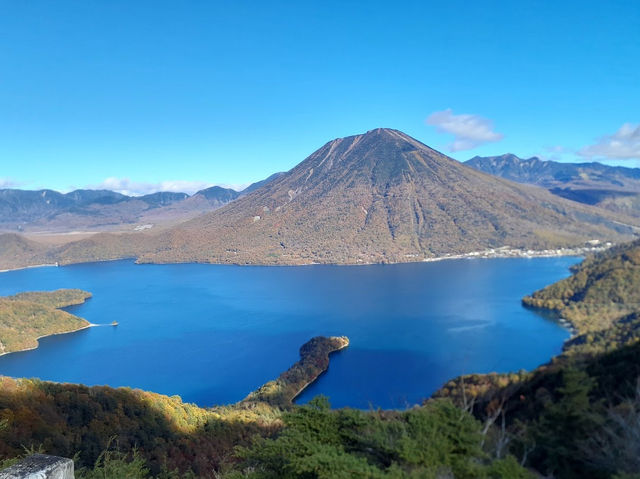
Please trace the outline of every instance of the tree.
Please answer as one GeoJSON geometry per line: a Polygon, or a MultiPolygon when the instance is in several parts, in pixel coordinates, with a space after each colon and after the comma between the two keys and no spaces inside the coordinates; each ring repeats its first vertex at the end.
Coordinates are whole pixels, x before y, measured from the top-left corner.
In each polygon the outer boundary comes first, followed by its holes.
{"type": "MultiPolygon", "coordinates": [[[[557,397],[555,401],[548,404],[535,425],[533,432],[537,446],[536,453],[538,461],[547,472],[568,479],[585,477],[586,463],[581,445],[590,438],[602,423],[601,416],[597,415],[589,399],[589,393],[596,383],[585,372],[574,368],[567,368],[562,371],[561,385],[556,389],[557,397]]],[[[590,474],[593,470],[589,469],[590,474]]]]}

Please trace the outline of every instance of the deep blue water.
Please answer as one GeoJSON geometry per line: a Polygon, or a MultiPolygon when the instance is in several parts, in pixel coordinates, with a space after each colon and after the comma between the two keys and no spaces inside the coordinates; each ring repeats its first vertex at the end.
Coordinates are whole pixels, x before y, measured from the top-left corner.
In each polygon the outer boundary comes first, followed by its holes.
{"type": "Polygon", "coordinates": [[[351,347],[332,356],[330,369],[298,399],[301,403],[320,393],[329,396],[334,406],[399,408],[418,403],[449,379],[460,374],[532,369],[559,352],[568,332],[554,322],[521,307],[520,297],[568,275],[568,269],[578,258],[453,260],[433,263],[357,266],[249,267],[219,265],[135,265],[131,260],[29,269],[0,274],[0,296],[23,291],[81,287],[95,296],[83,305],[67,309],[93,323],[106,324],[117,319],[119,327],[107,326],[41,339],[39,349],[0,356],[0,374],[93,385],[129,386],[181,397],[204,406],[238,401],[268,380],[276,377],[298,359],[298,347],[315,335],[348,335],[351,347]]]}

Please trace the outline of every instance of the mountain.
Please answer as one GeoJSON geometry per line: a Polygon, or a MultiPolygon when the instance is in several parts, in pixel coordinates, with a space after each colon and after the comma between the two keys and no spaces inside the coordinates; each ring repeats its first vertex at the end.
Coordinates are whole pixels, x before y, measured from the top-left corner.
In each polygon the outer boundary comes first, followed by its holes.
{"type": "Polygon", "coordinates": [[[290,171],[220,209],[167,230],[159,236],[160,248],[142,255],[139,260],[145,262],[180,262],[184,261],[293,264],[316,262],[329,263],[358,263],[416,261],[448,254],[461,253],[505,246],[540,249],[580,245],[591,239],[618,240],[631,237],[636,221],[557,197],[540,188],[515,183],[476,171],[440,153],[399,131],[380,128],[363,134],[330,141],[290,171]]]}
{"type": "Polygon", "coordinates": [[[139,197],[140,200],[143,201],[152,207],[160,207],[170,205],[174,203],[182,201],[188,198],[190,196],[186,193],[166,192],[156,192],[139,197]]]}
{"type": "Polygon", "coordinates": [[[85,190],[79,189],[63,195],[66,199],[70,200],[74,204],[80,206],[84,206],[92,204],[113,204],[124,201],[131,198],[125,195],[108,190],[85,190]]]}
{"type": "Polygon", "coordinates": [[[610,166],[595,162],[577,163],[564,163],[553,161],[544,161],[536,157],[522,159],[513,154],[505,154],[500,156],[484,157],[477,156],[465,162],[466,165],[487,173],[505,178],[516,182],[533,184],[547,188],[556,187],[569,184],[585,187],[592,187],[598,185],[605,185],[610,188],[627,188],[640,192],[640,168],[629,168],[617,166],[610,166]]]}
{"type": "Polygon", "coordinates": [[[522,159],[511,153],[499,156],[487,157],[476,156],[464,164],[481,171],[517,182],[537,185],[547,189],[554,194],[575,201],[603,207],[613,211],[640,216],[640,168],[631,168],[604,165],[596,162],[580,163],[563,163],[552,161],[543,161],[536,157],[522,159]]]}
{"type": "Polygon", "coordinates": [[[232,189],[220,187],[221,186],[213,186],[199,191],[194,195],[201,195],[208,200],[214,200],[222,205],[234,200],[240,195],[240,193],[232,189]]]}
{"type": "Polygon", "coordinates": [[[11,232],[46,232],[63,233],[76,230],[91,231],[121,231],[130,230],[141,224],[175,224],[224,205],[236,198],[240,194],[234,190],[217,187],[213,187],[196,193],[197,198],[188,203],[191,198],[187,193],[160,192],[134,197],[107,190],[77,190],[64,194],[51,190],[42,190],[34,191],[11,189],[0,189],[0,231],[11,232]]]}

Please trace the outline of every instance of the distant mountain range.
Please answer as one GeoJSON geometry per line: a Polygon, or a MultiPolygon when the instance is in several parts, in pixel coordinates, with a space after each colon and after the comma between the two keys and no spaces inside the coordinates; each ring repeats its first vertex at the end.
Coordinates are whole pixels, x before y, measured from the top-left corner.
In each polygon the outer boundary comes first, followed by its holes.
{"type": "Polygon", "coordinates": [[[163,229],[120,234],[100,234],[68,243],[47,246],[19,235],[0,236],[0,267],[13,267],[17,264],[64,263],[135,257],[141,262],[208,262],[252,264],[364,263],[420,261],[426,259],[508,246],[512,248],[541,249],[583,245],[590,240],[622,241],[633,237],[639,232],[640,220],[562,198],[536,186],[524,185],[478,171],[446,156],[397,130],[380,128],[366,133],[330,141],[290,171],[278,174],[244,195],[217,189],[150,210],[145,218],[151,218],[153,211],[184,211],[190,203],[210,201],[207,194],[226,205],[163,229]]]}
{"type": "Polygon", "coordinates": [[[553,194],[586,204],[595,205],[614,211],[640,217],[640,168],[631,168],[604,165],[596,162],[580,163],[564,163],[553,161],[543,161],[536,157],[522,159],[512,154],[506,154],[501,156],[485,157],[477,156],[465,162],[465,165],[490,174],[521,183],[533,184],[547,189],[553,194]]]}
{"type": "Polygon", "coordinates": [[[174,224],[220,207],[264,184],[277,175],[271,177],[251,185],[246,189],[239,192],[232,189],[215,186],[199,191],[192,196],[185,193],[158,192],[142,196],[130,196],[107,190],[76,190],[65,194],[50,190],[40,190],[34,191],[14,189],[0,189],[0,231],[11,232],[67,232],[75,230],[92,231],[108,231],[133,229],[146,223],[159,224],[174,224]]]}

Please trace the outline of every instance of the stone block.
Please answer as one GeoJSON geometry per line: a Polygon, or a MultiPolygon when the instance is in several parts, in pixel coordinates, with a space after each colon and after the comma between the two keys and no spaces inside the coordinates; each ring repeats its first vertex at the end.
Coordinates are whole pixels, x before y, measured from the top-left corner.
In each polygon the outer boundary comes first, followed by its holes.
{"type": "Polygon", "coordinates": [[[61,457],[39,454],[35,454],[26,458],[20,462],[10,467],[0,471],[0,479],[74,479],[74,462],[70,459],[61,457]]]}

